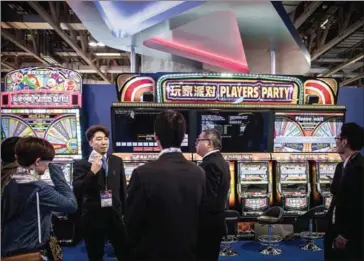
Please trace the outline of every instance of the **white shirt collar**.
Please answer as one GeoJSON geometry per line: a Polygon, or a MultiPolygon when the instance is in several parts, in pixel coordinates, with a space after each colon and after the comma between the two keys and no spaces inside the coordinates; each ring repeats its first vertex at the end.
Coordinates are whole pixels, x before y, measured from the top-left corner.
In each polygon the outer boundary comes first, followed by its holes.
{"type": "Polygon", "coordinates": [[[219,152],[219,150],[214,150],[212,151],[211,151],[205,154],[202,159],[206,158],[207,156],[217,152],[219,152]]]}
{"type": "Polygon", "coordinates": [[[182,153],[181,149],[180,148],[176,148],[170,147],[172,148],[168,148],[164,149],[159,153],[158,158],[164,154],[167,153],[182,153]]]}

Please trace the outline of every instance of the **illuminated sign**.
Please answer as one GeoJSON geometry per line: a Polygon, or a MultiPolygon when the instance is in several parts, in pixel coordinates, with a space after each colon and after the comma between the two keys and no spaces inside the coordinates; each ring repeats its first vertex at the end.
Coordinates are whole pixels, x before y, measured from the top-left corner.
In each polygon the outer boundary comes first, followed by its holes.
{"type": "Polygon", "coordinates": [[[292,103],[295,86],[294,84],[276,83],[267,83],[260,81],[250,82],[252,81],[247,81],[239,83],[229,82],[209,82],[203,83],[186,81],[181,83],[168,81],[165,86],[166,90],[166,101],[180,101],[178,100],[191,101],[199,100],[210,101],[235,102],[241,99],[241,102],[283,102],[292,103]]]}
{"type": "Polygon", "coordinates": [[[340,156],[338,154],[334,153],[301,153],[297,154],[293,153],[272,153],[272,160],[281,161],[305,161],[312,160],[316,161],[333,162],[340,162],[341,160],[340,156]]]}
{"type": "Polygon", "coordinates": [[[323,104],[334,105],[336,102],[338,87],[336,80],[329,78],[312,78],[300,76],[259,75],[247,74],[187,73],[177,73],[173,74],[161,73],[150,73],[132,74],[128,73],[119,75],[116,82],[118,89],[120,102],[142,102],[144,94],[154,92],[156,103],[183,103],[226,104],[272,104],[279,105],[306,104],[312,96],[318,98],[317,104],[323,104]]]}
{"type": "Polygon", "coordinates": [[[55,92],[57,91],[49,92],[41,91],[37,92],[27,91],[20,92],[2,92],[2,107],[7,108],[14,107],[23,108],[34,107],[32,108],[43,107],[77,107],[81,102],[81,98],[79,93],[75,92],[70,92],[66,93],[62,92],[55,92]],[[72,98],[75,97],[75,99],[72,98]]]}
{"type": "MultiPolygon", "coordinates": [[[[121,158],[125,161],[148,161],[157,160],[159,156],[159,153],[116,153],[112,154],[114,155],[121,158]]],[[[192,154],[188,153],[183,153],[184,157],[188,160],[192,160],[192,154]]]]}
{"type": "Polygon", "coordinates": [[[76,72],[64,68],[44,67],[37,67],[33,68],[24,68],[14,71],[8,73],[5,78],[5,90],[2,94],[2,106],[5,107],[61,107],[81,107],[82,80],[80,75],[76,72]]]}

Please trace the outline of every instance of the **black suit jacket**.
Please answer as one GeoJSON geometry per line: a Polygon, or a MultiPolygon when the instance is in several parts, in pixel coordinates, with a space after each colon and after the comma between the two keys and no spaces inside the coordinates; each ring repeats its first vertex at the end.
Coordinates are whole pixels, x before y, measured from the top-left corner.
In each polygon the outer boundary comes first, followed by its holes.
{"type": "Polygon", "coordinates": [[[135,169],[132,174],[128,189],[128,195],[125,216],[125,221],[131,246],[134,252],[134,259],[155,260],[193,260],[198,233],[199,212],[202,202],[205,186],[205,175],[203,170],[195,164],[186,160],[182,153],[164,153],[155,161],[149,162],[135,169]]]}
{"type": "Polygon", "coordinates": [[[228,164],[223,157],[220,152],[215,152],[210,154],[205,157],[200,165],[204,170],[206,174],[206,193],[203,201],[201,227],[202,231],[207,229],[208,230],[213,229],[214,231],[222,236],[225,232],[225,221],[224,214],[226,203],[227,195],[229,191],[230,187],[230,173],[228,164]]]}
{"type": "Polygon", "coordinates": [[[358,154],[349,160],[345,168],[344,168],[340,186],[335,199],[334,207],[336,208],[335,213],[335,227],[338,233],[349,240],[347,247],[353,249],[353,252],[360,253],[359,249],[361,249],[363,244],[363,222],[364,218],[363,211],[364,186],[363,182],[364,170],[364,159],[362,155],[358,154]]]}
{"type": "MultiPolygon", "coordinates": [[[[95,175],[91,170],[91,163],[88,162],[88,158],[83,160],[75,161],[73,175],[73,189],[77,199],[82,202],[82,214],[84,215],[101,209],[101,203],[100,192],[106,189],[106,176],[104,170],[102,169],[95,175]]],[[[126,189],[126,179],[122,159],[113,155],[108,155],[108,167],[107,188],[112,191],[113,208],[119,213],[123,213],[125,204],[127,190],[126,189]]]]}

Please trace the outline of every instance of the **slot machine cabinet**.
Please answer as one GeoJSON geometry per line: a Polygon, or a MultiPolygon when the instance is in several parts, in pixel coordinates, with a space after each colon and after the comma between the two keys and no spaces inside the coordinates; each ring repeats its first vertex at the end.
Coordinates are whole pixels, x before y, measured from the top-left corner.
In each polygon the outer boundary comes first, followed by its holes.
{"type": "Polygon", "coordinates": [[[276,183],[277,185],[276,190],[276,194],[277,200],[281,205],[285,212],[285,216],[298,216],[304,214],[310,207],[311,186],[310,182],[309,169],[309,165],[308,161],[291,161],[287,160],[288,155],[281,155],[285,153],[278,154],[273,152],[272,159],[277,161],[276,166],[276,183]]]}
{"type": "MultiPolygon", "coordinates": [[[[31,136],[42,138],[48,140],[53,146],[56,154],[53,163],[61,166],[64,175],[69,186],[72,184],[73,160],[82,158],[81,137],[81,126],[80,113],[82,106],[82,78],[77,72],[63,68],[51,67],[29,67],[9,72],[5,77],[4,91],[1,94],[1,140],[14,136],[25,137],[31,136]]],[[[53,220],[56,233],[60,243],[73,243],[75,228],[71,215],[63,213],[55,213],[53,220]]],[[[48,170],[44,175],[40,176],[39,178],[52,186],[53,184],[48,170]]]]}
{"type": "Polygon", "coordinates": [[[333,154],[326,154],[325,159],[321,160],[318,159],[317,161],[313,162],[314,166],[313,179],[313,189],[315,197],[316,203],[317,201],[320,205],[324,204],[326,211],[329,209],[332,199],[332,195],[330,191],[331,183],[332,183],[337,165],[341,160],[338,154],[331,153],[333,154]]]}
{"type": "Polygon", "coordinates": [[[260,153],[253,154],[253,160],[249,161],[237,161],[237,189],[239,201],[242,211],[242,216],[249,217],[254,217],[258,216],[266,210],[267,210],[272,203],[273,199],[272,176],[272,165],[270,159],[270,154],[260,153]]]}

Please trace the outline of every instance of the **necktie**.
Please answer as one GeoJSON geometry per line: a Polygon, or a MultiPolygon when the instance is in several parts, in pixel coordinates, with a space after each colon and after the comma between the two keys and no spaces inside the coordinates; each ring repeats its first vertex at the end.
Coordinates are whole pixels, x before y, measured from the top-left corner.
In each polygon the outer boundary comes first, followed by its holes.
{"type": "Polygon", "coordinates": [[[107,176],[107,169],[106,160],[103,156],[101,160],[102,162],[102,168],[104,171],[107,176]]]}

